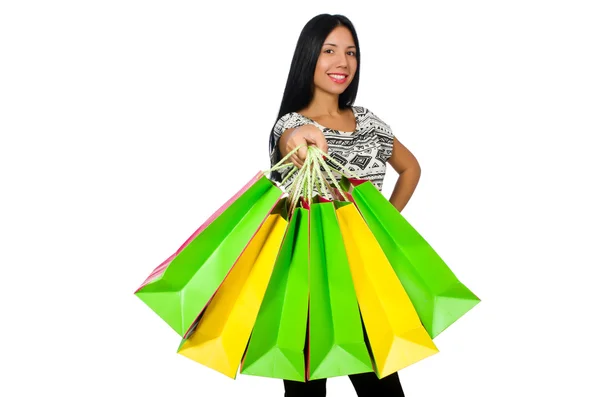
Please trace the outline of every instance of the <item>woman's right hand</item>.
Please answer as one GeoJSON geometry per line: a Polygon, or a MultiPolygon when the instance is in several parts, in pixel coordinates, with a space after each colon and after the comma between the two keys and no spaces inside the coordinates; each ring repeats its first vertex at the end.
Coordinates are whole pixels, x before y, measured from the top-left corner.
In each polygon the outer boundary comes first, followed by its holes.
{"type": "MultiPolygon", "coordinates": [[[[285,130],[279,141],[279,147],[282,157],[284,157],[298,146],[305,145],[314,145],[326,153],[328,152],[328,146],[325,137],[319,128],[311,124],[306,124],[296,128],[292,128],[285,130]]],[[[288,159],[297,167],[301,168],[306,158],[307,152],[307,147],[302,147],[288,159]]]]}

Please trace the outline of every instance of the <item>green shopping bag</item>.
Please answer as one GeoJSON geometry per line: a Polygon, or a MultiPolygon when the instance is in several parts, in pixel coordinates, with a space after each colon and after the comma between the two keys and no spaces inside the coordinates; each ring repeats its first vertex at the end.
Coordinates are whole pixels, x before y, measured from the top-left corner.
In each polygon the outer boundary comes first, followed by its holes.
{"type": "MultiPolygon", "coordinates": [[[[373,371],[373,365],[366,345],[358,303],[343,240],[333,202],[310,204],[310,256],[309,269],[310,279],[308,373],[308,380],[361,373],[373,371]]],[[[336,202],[338,205],[353,204],[336,202]]]]}
{"type": "Polygon", "coordinates": [[[185,337],[189,334],[190,328],[217,290],[258,229],[266,219],[284,193],[284,192],[260,172],[214,214],[170,257],[158,266],[135,293],[147,305],[181,336],[185,337]]]}
{"type": "Polygon", "coordinates": [[[400,213],[377,189],[371,182],[342,177],[342,188],[350,193],[355,204],[376,238],[410,298],[424,326],[431,338],[435,337],[479,303],[480,299],[461,283],[447,265],[427,242],[408,222],[400,213]]]}
{"type": "Polygon", "coordinates": [[[309,222],[308,211],[302,208],[295,208],[288,227],[266,292],[257,317],[241,367],[242,374],[301,381],[305,381],[305,356],[304,351],[307,328],[308,304],[308,226],[309,222]]]}

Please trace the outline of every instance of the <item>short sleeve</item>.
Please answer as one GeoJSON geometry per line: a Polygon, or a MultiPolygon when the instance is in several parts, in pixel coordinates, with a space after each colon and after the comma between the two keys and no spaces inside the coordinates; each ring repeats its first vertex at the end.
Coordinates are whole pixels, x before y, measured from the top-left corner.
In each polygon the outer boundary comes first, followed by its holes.
{"type": "Polygon", "coordinates": [[[395,135],[394,134],[391,127],[380,118],[371,111],[366,108],[366,114],[370,119],[371,127],[378,140],[380,147],[377,157],[384,163],[388,161],[392,154],[393,144],[395,135]]]}

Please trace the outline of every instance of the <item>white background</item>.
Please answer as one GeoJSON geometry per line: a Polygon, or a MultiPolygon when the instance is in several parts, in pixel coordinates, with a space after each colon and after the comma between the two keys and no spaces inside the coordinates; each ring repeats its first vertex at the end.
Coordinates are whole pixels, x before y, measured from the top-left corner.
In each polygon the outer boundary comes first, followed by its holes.
{"type": "MultiPolygon", "coordinates": [[[[98,1],[15,1],[0,4],[0,257],[1,263],[0,394],[4,396],[283,396],[283,385],[277,380],[241,375],[234,381],[176,353],[180,338],[132,293],[147,275],[253,175],[268,168],[268,133],[276,118],[296,41],[304,24],[318,13],[341,13],[351,18],[358,32],[363,60],[357,105],[367,107],[384,120],[421,163],[422,175],[417,189],[403,213],[482,302],[434,340],[441,352],[399,372],[407,397],[598,396],[598,329],[599,165],[597,141],[600,130],[600,14],[594,1],[305,1],[300,2],[98,1]]],[[[353,396],[350,381],[346,377],[329,380],[329,396],[353,396]]],[[[389,197],[398,175],[389,167],[383,192],[389,197]]]]}

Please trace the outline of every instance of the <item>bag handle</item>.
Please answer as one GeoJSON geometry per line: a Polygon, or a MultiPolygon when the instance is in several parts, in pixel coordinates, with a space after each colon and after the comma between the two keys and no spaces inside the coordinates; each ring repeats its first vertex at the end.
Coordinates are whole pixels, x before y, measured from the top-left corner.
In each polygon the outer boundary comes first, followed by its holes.
{"type": "Polygon", "coordinates": [[[317,188],[322,192],[329,191],[335,199],[335,192],[332,187],[325,178],[325,174],[329,177],[335,187],[342,196],[345,201],[351,201],[348,197],[333,174],[332,171],[346,177],[360,178],[353,172],[316,146],[304,144],[296,147],[271,168],[263,172],[264,175],[273,171],[283,169],[292,166],[294,167],[281,182],[282,186],[293,174],[297,174],[293,183],[288,189],[282,189],[290,196],[290,209],[292,212],[299,200],[303,197],[307,199],[309,203],[312,203],[312,192],[317,188]],[[302,167],[300,168],[295,167],[293,163],[285,163],[291,156],[303,147],[307,147],[307,156],[302,167]],[[339,170],[331,167],[326,163],[325,158],[341,169],[339,170]]]}

